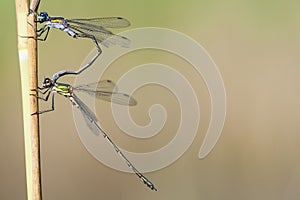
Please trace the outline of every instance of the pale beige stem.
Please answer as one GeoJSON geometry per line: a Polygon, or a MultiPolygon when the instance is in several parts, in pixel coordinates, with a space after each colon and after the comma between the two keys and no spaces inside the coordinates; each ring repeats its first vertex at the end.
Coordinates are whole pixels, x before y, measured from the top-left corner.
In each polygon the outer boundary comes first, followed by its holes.
{"type": "MultiPolygon", "coordinates": [[[[35,39],[23,37],[26,36],[35,36],[35,31],[36,25],[34,13],[28,16],[29,10],[29,0],[16,0],[16,8],[18,48],[21,80],[22,98],[23,118],[24,136],[25,152],[27,193],[27,200],[42,200],[41,190],[40,157],[39,132],[39,120],[38,115],[31,115],[32,113],[36,113],[38,110],[38,102],[36,97],[29,92],[32,90],[36,90],[37,86],[37,42],[35,39]]],[[[39,4],[39,0],[34,0],[30,3],[37,6],[33,9],[36,9],[39,4]]]]}

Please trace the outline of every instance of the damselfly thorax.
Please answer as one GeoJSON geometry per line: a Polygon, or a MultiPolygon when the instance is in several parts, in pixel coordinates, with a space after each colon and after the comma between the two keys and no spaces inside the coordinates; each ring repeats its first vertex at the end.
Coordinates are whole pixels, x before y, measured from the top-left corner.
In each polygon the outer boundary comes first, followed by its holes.
{"type": "Polygon", "coordinates": [[[63,31],[67,33],[71,36],[75,38],[77,37],[77,34],[69,28],[69,25],[66,19],[60,17],[58,18],[54,18],[49,21],[45,22],[45,26],[46,25],[51,28],[55,28],[63,31]]]}

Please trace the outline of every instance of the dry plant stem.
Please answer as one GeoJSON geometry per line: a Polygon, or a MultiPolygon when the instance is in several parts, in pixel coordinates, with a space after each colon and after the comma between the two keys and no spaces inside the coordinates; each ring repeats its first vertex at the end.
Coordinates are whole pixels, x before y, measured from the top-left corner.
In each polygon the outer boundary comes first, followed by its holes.
{"type": "MultiPolygon", "coordinates": [[[[20,37],[19,36],[30,36],[35,35],[35,28],[36,26],[34,14],[28,16],[29,10],[29,0],[16,0],[17,29],[18,33],[18,44],[21,82],[23,115],[24,138],[25,150],[27,195],[27,199],[32,200],[39,200],[42,198],[41,191],[40,159],[39,130],[39,122],[38,115],[30,115],[38,111],[38,102],[36,96],[30,95],[30,91],[37,88],[37,44],[36,39],[20,37]]],[[[32,5],[38,5],[39,0],[37,1],[33,0],[32,5]]]]}
{"type": "Polygon", "coordinates": [[[30,6],[30,10],[33,11],[37,11],[40,1],[41,0],[32,0],[30,6]]]}

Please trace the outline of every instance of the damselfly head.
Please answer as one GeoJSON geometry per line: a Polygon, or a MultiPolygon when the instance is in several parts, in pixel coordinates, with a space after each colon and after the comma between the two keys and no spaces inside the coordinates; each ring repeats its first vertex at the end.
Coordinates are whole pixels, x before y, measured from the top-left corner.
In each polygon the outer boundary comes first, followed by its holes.
{"type": "Polygon", "coordinates": [[[42,84],[44,88],[48,88],[52,86],[53,84],[53,83],[51,79],[46,77],[46,79],[45,77],[42,83],[42,84]]]}
{"type": "Polygon", "coordinates": [[[49,20],[49,16],[47,12],[41,12],[37,17],[40,22],[48,21],[49,20]]]}

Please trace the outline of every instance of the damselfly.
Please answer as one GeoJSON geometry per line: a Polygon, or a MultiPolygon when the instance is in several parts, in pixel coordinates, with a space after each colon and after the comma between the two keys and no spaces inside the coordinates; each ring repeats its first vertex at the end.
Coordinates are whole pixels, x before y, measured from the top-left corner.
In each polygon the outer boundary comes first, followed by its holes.
{"type": "Polygon", "coordinates": [[[86,38],[91,39],[95,44],[97,48],[98,52],[92,60],[87,64],[77,71],[73,71],[73,74],[79,74],[93,64],[94,61],[99,57],[102,52],[99,43],[107,47],[114,45],[118,45],[124,47],[129,47],[130,43],[129,39],[123,36],[113,34],[111,31],[107,30],[107,28],[124,28],[130,26],[130,22],[122,17],[106,17],[100,18],[78,19],[68,19],[61,17],[53,17],[49,16],[47,12],[42,12],[37,15],[37,19],[36,22],[44,24],[42,28],[38,29],[36,37],[39,40],[45,41],[51,28],[55,28],[65,32],[69,35],[74,38],[86,38]],[[44,39],[40,37],[45,33],[44,39]]]}
{"type": "Polygon", "coordinates": [[[45,78],[42,83],[42,87],[38,88],[38,92],[46,96],[42,97],[37,97],[47,102],[51,94],[52,102],[52,107],[51,109],[38,112],[39,114],[55,110],[54,109],[54,94],[56,93],[65,97],[71,101],[73,105],[77,107],[81,112],[88,126],[93,133],[97,135],[101,135],[111,144],[114,149],[139,178],[151,189],[156,191],[155,185],[134,167],[134,166],[126,157],[118,147],[109,137],[100,126],[98,123],[97,117],[95,115],[78,97],[74,92],[84,92],[88,94],[91,94],[100,99],[123,105],[133,106],[137,104],[136,100],[132,97],[124,93],[116,92],[116,85],[112,81],[108,80],[101,81],[95,84],[91,84],[75,87],[65,83],[57,83],[58,78],[65,74],[65,71],[54,74],[52,79],[48,78],[45,78]]]}

